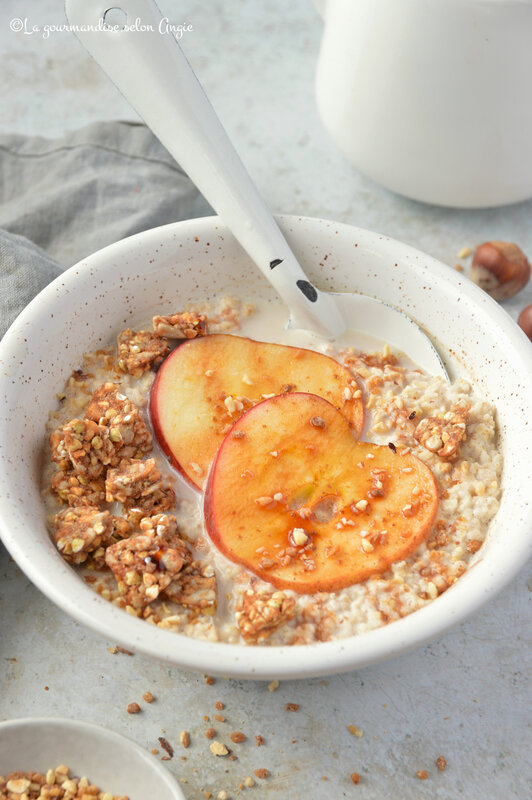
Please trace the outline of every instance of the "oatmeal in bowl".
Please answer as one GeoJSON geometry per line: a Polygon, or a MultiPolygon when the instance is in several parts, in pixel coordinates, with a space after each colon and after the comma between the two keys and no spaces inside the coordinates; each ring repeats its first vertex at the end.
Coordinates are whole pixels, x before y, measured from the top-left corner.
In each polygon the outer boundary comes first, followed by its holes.
{"type": "Polygon", "coordinates": [[[288,219],[281,223],[311,278],[328,289],[356,288],[402,307],[435,338],[452,376],[451,384],[422,372],[399,351],[357,333],[351,341],[323,342],[285,329],[287,314],[261,276],[251,272],[232,236],[214,219],[176,224],[142,234],[99,252],[64,275],[25,310],[3,343],[2,362],[9,367],[2,417],[6,498],[2,510],[2,537],[25,571],[44,592],[80,620],[127,646],[186,667],[248,677],[281,677],[326,674],[365,665],[418,645],[465,617],[513,576],[527,555],[529,523],[525,483],[517,473],[531,435],[524,420],[529,419],[528,362],[515,327],[491,300],[429,257],[368,232],[321,221],[288,219]],[[60,314],[74,303],[75,317],[60,314]],[[471,320],[483,336],[471,336],[471,320]],[[26,383],[36,391],[16,391],[26,383]]]}
{"type": "Polygon", "coordinates": [[[216,306],[155,316],[145,329],[120,331],[116,343],[87,354],[60,394],[60,408],[51,412],[48,462],[43,475],[43,493],[48,504],[50,533],[63,559],[75,566],[86,583],[112,604],[162,629],[209,641],[267,645],[301,645],[350,637],[390,623],[430,603],[459,579],[480,549],[499,506],[502,466],[494,407],[462,378],[452,383],[427,375],[385,345],[376,353],[314,341],[315,350],[243,337],[247,326],[272,324],[272,312],[236,298],[222,298],[216,306]]]}

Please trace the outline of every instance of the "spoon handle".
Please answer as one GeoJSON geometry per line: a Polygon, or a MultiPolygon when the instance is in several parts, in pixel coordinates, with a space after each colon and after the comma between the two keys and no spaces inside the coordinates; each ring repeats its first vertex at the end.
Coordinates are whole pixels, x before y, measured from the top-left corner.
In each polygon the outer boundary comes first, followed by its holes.
{"type": "Polygon", "coordinates": [[[171,154],[176,159],[279,294],[291,312],[290,326],[310,329],[333,338],[346,329],[343,319],[332,298],[316,289],[309,281],[246,170],[173,34],[165,32],[168,20],[163,18],[154,0],[118,0],[110,15],[108,0],[66,0],[66,14],[78,38],[171,154]],[[115,24],[120,11],[126,25],[115,24]]]}

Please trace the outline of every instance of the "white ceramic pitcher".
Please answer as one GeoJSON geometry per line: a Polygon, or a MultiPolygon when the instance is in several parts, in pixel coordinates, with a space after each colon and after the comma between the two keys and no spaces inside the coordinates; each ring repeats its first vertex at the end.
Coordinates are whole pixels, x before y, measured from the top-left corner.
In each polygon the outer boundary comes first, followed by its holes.
{"type": "Polygon", "coordinates": [[[324,19],[325,27],[317,71],[317,102],[324,125],[337,145],[360,171],[393,191],[421,201],[457,207],[485,207],[511,203],[532,197],[532,0],[322,0],[316,3],[324,19]]]}

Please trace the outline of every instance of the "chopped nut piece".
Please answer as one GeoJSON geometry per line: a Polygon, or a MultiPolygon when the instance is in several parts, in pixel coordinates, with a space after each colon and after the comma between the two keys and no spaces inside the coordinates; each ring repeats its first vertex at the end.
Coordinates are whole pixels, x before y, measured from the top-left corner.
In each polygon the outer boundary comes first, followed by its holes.
{"type": "Polygon", "coordinates": [[[466,429],[469,407],[465,406],[456,406],[452,411],[449,420],[437,417],[426,417],[419,422],[414,433],[416,440],[423,446],[445,461],[454,460],[458,455],[460,446],[466,438],[466,429]]]}
{"type": "Polygon", "coordinates": [[[139,378],[147,370],[157,368],[169,352],[168,342],[156,334],[148,331],[140,331],[136,332],[128,328],[118,335],[118,365],[121,370],[139,378]]]}
{"type": "Polygon", "coordinates": [[[144,692],[143,697],[144,701],[148,703],[152,703],[154,701],[154,697],[152,693],[149,691],[145,693],[144,692]]]}
{"type": "Polygon", "coordinates": [[[253,770],[256,777],[260,779],[264,779],[269,778],[270,774],[269,770],[263,768],[259,769],[253,770]]]}
{"type": "MultiPolygon", "coordinates": [[[[120,593],[126,602],[134,608],[142,608],[156,599],[172,580],[189,561],[191,557],[186,543],[178,536],[175,518],[160,515],[149,520],[142,533],[116,543],[107,548],[105,556],[106,563],[116,576],[120,593]]],[[[148,521],[142,519],[141,526],[148,521]]]]}
{"type": "Polygon", "coordinates": [[[222,710],[225,708],[225,704],[223,702],[219,701],[217,702],[216,702],[215,706],[217,710],[222,710]]]}
{"type": "Polygon", "coordinates": [[[211,739],[213,739],[216,734],[216,733],[215,729],[211,727],[206,730],[205,733],[206,738],[211,739]]]}
{"type": "Polygon", "coordinates": [[[28,779],[24,777],[12,779],[7,781],[6,786],[7,790],[16,794],[21,794],[25,793],[30,786],[32,782],[28,779]]]}
{"type": "Polygon", "coordinates": [[[249,643],[258,643],[263,641],[282,625],[294,617],[295,610],[295,599],[286,596],[283,591],[271,592],[263,591],[258,593],[252,589],[247,589],[238,600],[235,614],[236,620],[242,636],[249,643]]]}
{"type": "Polygon", "coordinates": [[[361,738],[363,735],[363,730],[354,725],[348,725],[347,727],[349,732],[353,735],[354,735],[358,738],[361,738]]]}
{"type": "MultiPolygon", "coordinates": [[[[215,720],[219,722],[225,722],[226,720],[226,719],[223,715],[219,714],[215,714],[214,717],[215,720]]],[[[212,679],[212,683],[214,683],[214,679],[212,679]]]]}
{"type": "Polygon", "coordinates": [[[162,316],[157,315],[153,317],[153,327],[157,336],[162,336],[172,339],[191,339],[208,334],[207,319],[205,315],[194,312],[184,311],[172,315],[162,316]]]}
{"type": "Polygon", "coordinates": [[[213,615],[217,607],[217,593],[216,578],[213,567],[209,564],[205,565],[198,561],[194,561],[183,569],[176,578],[165,590],[165,595],[170,599],[180,604],[194,615],[204,614],[213,615]]]}
{"type": "Polygon", "coordinates": [[[246,737],[244,733],[237,731],[233,732],[232,732],[230,736],[231,740],[235,743],[240,743],[246,740],[246,737]]]}
{"type": "Polygon", "coordinates": [[[277,680],[272,680],[268,685],[268,689],[271,693],[272,692],[277,690],[280,684],[281,683],[277,680]]]}
{"type": "Polygon", "coordinates": [[[257,747],[263,746],[265,743],[265,741],[262,735],[256,735],[255,738],[257,747]]]}
{"type": "Polygon", "coordinates": [[[223,743],[218,741],[214,741],[210,746],[210,751],[216,756],[225,756],[229,754],[227,747],[223,743]]]}
{"type": "Polygon", "coordinates": [[[113,519],[108,511],[100,511],[98,507],[88,506],[80,506],[75,508],[68,508],[56,514],[54,522],[55,526],[54,537],[57,548],[65,560],[73,564],[81,564],[87,560],[88,556],[110,541],[113,530],[113,519]]]}
{"type": "Polygon", "coordinates": [[[421,780],[426,780],[428,777],[428,771],[426,770],[417,770],[416,773],[417,778],[421,780]]]}
{"type": "Polygon", "coordinates": [[[109,469],[106,478],[106,498],[107,502],[117,501],[122,503],[127,519],[133,523],[138,522],[141,518],[159,514],[171,508],[175,503],[175,493],[156,465],[156,460],[152,458],[143,461],[134,459],[122,461],[117,469],[109,469]]]}
{"type": "Polygon", "coordinates": [[[350,774],[350,779],[353,784],[359,784],[361,780],[361,777],[359,773],[354,772],[350,774]]]}
{"type": "Polygon", "coordinates": [[[301,547],[307,544],[310,538],[306,531],[302,528],[294,528],[289,531],[288,535],[288,539],[290,544],[295,547],[301,547]]]}
{"type": "Polygon", "coordinates": [[[140,707],[138,703],[134,702],[131,702],[127,707],[127,713],[131,714],[135,714],[140,712],[140,707]]]}
{"type": "Polygon", "coordinates": [[[106,427],[109,431],[115,454],[110,462],[110,466],[116,466],[121,458],[139,458],[152,451],[152,437],[137,406],[119,391],[119,387],[112,383],[105,383],[95,391],[85,413],[85,418],[106,427]]]}
{"type": "Polygon", "coordinates": [[[447,766],[447,762],[444,756],[439,756],[436,760],[436,764],[438,768],[441,772],[445,770],[447,766]]]}
{"type": "Polygon", "coordinates": [[[250,776],[246,776],[243,782],[245,787],[249,788],[254,787],[255,783],[254,779],[250,776]]]}
{"type": "Polygon", "coordinates": [[[170,759],[173,757],[174,753],[173,747],[171,745],[167,740],[166,738],[162,737],[158,737],[158,740],[161,746],[167,753],[170,759]]]}
{"type": "Polygon", "coordinates": [[[293,712],[296,712],[299,708],[299,704],[293,703],[287,703],[285,706],[285,710],[293,712]]]}
{"type": "Polygon", "coordinates": [[[58,497],[60,501],[74,507],[81,506],[88,506],[99,507],[105,502],[105,482],[103,477],[95,479],[88,479],[72,470],[65,471],[59,470],[53,474],[51,482],[51,491],[58,497]]]}
{"type": "Polygon", "coordinates": [[[183,748],[188,748],[190,745],[190,735],[188,731],[181,731],[180,736],[180,744],[181,744],[183,748]]]}

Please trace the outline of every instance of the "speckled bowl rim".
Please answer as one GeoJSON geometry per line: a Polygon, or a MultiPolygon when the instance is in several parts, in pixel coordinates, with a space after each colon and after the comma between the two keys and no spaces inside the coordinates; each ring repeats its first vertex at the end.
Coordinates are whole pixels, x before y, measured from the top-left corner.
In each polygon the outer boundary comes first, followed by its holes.
{"type": "MultiPolygon", "coordinates": [[[[0,500],[0,532],[5,545],[20,567],[37,587],[55,603],[78,621],[109,639],[135,651],[185,668],[219,675],[253,679],[300,678],[339,673],[387,660],[421,646],[467,618],[509,583],[521,569],[532,551],[532,507],[524,508],[521,525],[512,531],[512,546],[496,559],[481,558],[451,587],[430,604],[391,624],[348,638],[306,645],[257,647],[199,640],[151,626],[123,612],[89,590],[65,564],[63,571],[54,566],[54,575],[46,574],[31,558],[31,534],[24,530],[24,522],[16,528],[4,520],[7,503],[2,496],[0,500]],[[77,592],[73,578],[86,590],[77,592]]],[[[449,286],[472,307],[484,308],[512,359],[524,376],[519,388],[524,403],[532,420],[532,348],[521,330],[497,303],[451,268],[412,247],[382,235],[348,225],[315,218],[280,216],[279,223],[287,230],[306,226],[309,232],[322,226],[335,227],[335,233],[358,237],[377,252],[385,251],[397,261],[403,261],[429,284],[449,286]]],[[[0,354],[6,364],[18,348],[17,337],[36,309],[45,303],[54,308],[68,292],[68,286],[86,271],[105,263],[111,268],[139,243],[150,249],[165,240],[207,235],[224,228],[217,216],[179,222],[142,232],[100,250],[73,266],[42,291],[26,308],[13,324],[0,345],[0,354]]],[[[0,486],[7,475],[7,469],[0,459],[0,486]]],[[[3,403],[0,378],[0,412],[3,403]]]]}
{"type": "MultiPolygon", "coordinates": [[[[13,736],[19,731],[31,729],[37,732],[39,728],[45,727],[48,733],[56,737],[63,735],[74,739],[84,736],[89,740],[96,739],[103,749],[111,748],[109,759],[113,757],[113,747],[117,746],[134,756],[136,765],[140,764],[153,775],[153,791],[159,791],[164,788],[174,800],[185,800],[185,796],[176,780],[167,769],[148,751],[130,738],[108,728],[86,721],[57,717],[28,717],[7,720],[0,722],[0,745],[4,735],[13,736]]],[[[57,763],[65,763],[64,758],[61,754],[60,741],[58,747],[57,763]]],[[[89,774],[88,778],[101,782],[96,776],[89,774]]],[[[23,751],[20,755],[20,762],[24,762],[25,754],[23,751]]],[[[32,769],[31,764],[26,770],[32,769]]],[[[74,766],[67,763],[69,767],[74,766]]]]}

